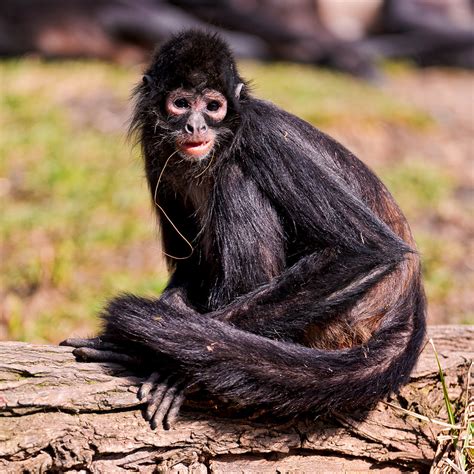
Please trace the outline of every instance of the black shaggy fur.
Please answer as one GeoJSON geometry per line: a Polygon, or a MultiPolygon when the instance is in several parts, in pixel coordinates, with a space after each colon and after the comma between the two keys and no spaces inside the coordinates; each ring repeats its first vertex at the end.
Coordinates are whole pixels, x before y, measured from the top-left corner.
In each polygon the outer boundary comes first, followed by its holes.
{"type": "Polygon", "coordinates": [[[376,176],[344,147],[309,124],[269,103],[252,97],[226,45],[218,37],[193,30],[177,36],[159,50],[146,73],[146,81],[136,89],[136,107],[133,126],[142,144],[149,187],[158,204],[164,246],[173,275],[162,297],[151,300],[128,295],[115,298],[105,310],[103,338],[118,344],[125,352],[157,354],[148,358],[158,372],[172,370],[185,380],[185,386],[195,385],[240,407],[261,409],[280,414],[341,410],[370,405],[405,383],[419,355],[425,328],[425,304],[418,259],[408,226],[389,193],[376,176]],[[166,94],[177,87],[212,88],[222,92],[231,104],[227,117],[216,129],[223,131],[211,162],[193,163],[171,158],[167,167],[162,169],[174,150],[169,122],[162,109],[166,94]],[[193,247],[193,251],[163,215],[163,210],[193,247]],[[234,91],[239,83],[245,84],[239,97],[234,91]],[[158,176],[163,173],[157,190],[158,176]]]}

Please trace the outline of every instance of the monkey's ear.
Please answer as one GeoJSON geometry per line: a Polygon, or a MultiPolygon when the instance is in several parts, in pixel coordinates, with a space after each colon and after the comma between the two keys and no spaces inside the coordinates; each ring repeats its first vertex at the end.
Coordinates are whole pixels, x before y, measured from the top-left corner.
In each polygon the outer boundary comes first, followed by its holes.
{"type": "Polygon", "coordinates": [[[239,99],[240,97],[241,92],[244,85],[243,83],[239,83],[236,87],[235,91],[235,95],[236,99],[239,99]]]}
{"type": "Polygon", "coordinates": [[[143,84],[146,86],[151,86],[153,83],[153,78],[149,75],[145,74],[142,79],[143,84]]]}

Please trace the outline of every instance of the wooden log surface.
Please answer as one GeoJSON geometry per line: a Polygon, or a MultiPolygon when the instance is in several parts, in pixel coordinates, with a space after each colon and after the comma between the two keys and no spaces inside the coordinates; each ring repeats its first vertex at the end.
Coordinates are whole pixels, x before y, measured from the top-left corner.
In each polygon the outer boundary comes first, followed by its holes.
{"type": "MultiPolygon", "coordinates": [[[[208,410],[185,407],[174,429],[152,431],[144,419],[136,393],[140,379],[116,364],[77,363],[68,347],[3,341],[0,345],[0,473],[34,472],[86,472],[103,473],[144,472],[201,473],[258,473],[403,472],[427,472],[433,460],[437,445],[437,436],[444,427],[432,421],[423,420],[381,401],[368,415],[364,412],[316,419],[302,419],[282,424],[254,422],[235,418],[225,418],[208,410]]],[[[469,367],[474,355],[474,326],[434,326],[429,329],[429,337],[433,337],[446,377],[450,398],[457,407],[464,400],[469,367]]],[[[427,343],[409,384],[388,402],[428,417],[447,422],[447,418],[437,366],[432,347],[427,343]]]]}

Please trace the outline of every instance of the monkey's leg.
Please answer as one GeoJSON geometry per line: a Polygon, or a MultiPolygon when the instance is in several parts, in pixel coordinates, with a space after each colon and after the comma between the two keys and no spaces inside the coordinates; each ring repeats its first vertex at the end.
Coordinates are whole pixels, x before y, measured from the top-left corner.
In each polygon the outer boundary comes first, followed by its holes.
{"type": "MultiPolygon", "coordinates": [[[[73,347],[82,351],[76,353],[83,361],[106,362],[108,361],[128,364],[130,362],[136,362],[136,359],[132,359],[127,355],[123,353],[123,348],[116,344],[101,337],[95,337],[91,338],[68,338],[58,344],[60,345],[73,347]],[[99,354],[100,350],[104,354],[99,354]],[[110,355],[110,359],[106,358],[110,355]]],[[[190,304],[187,298],[185,290],[180,287],[173,287],[165,290],[159,299],[152,300],[143,298],[133,297],[134,303],[142,308],[147,308],[147,313],[150,318],[159,310],[152,305],[159,305],[163,311],[163,304],[173,307],[181,313],[190,317],[199,314],[190,304]]]]}
{"type": "Polygon", "coordinates": [[[227,306],[210,314],[212,318],[229,323],[238,328],[256,334],[271,338],[276,334],[280,337],[284,336],[289,340],[300,340],[308,324],[328,321],[335,315],[347,310],[359,300],[361,296],[388,274],[395,269],[402,257],[393,251],[394,255],[386,256],[371,255],[362,259],[358,255],[342,254],[337,255],[327,254],[315,254],[305,257],[292,267],[266,285],[238,298],[227,306]]]}
{"type": "MultiPolygon", "coordinates": [[[[324,322],[330,320],[332,316],[347,310],[359,300],[363,294],[394,269],[403,257],[394,253],[388,256],[375,254],[363,256],[337,253],[330,249],[309,255],[266,284],[238,298],[226,306],[205,315],[210,318],[222,321],[249,332],[271,338],[284,336],[287,340],[300,341],[308,325],[315,322],[324,322]]],[[[165,290],[159,301],[167,305],[180,314],[191,319],[199,314],[191,305],[187,297],[185,288],[186,282],[182,275],[173,275],[173,286],[165,290]]],[[[130,302],[115,299],[115,314],[123,314],[131,309],[130,302]]],[[[144,307],[144,300],[136,298],[131,303],[144,307]]],[[[134,312],[140,312],[137,307],[134,312]]]]}

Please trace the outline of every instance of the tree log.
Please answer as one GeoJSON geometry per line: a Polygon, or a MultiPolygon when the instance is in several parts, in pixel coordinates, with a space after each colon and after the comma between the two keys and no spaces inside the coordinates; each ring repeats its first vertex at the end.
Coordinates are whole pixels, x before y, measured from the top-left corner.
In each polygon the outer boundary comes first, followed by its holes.
{"type": "MultiPolygon", "coordinates": [[[[429,470],[437,447],[437,436],[445,427],[432,419],[448,422],[438,370],[432,347],[427,344],[408,385],[386,402],[381,402],[368,414],[364,412],[313,419],[300,419],[282,424],[264,423],[225,417],[215,411],[185,407],[173,430],[152,430],[144,419],[136,394],[140,379],[116,364],[76,363],[70,348],[14,342],[0,343],[0,472],[90,472],[97,473],[146,472],[201,473],[315,473],[367,471],[386,473],[429,470]],[[428,417],[433,420],[420,419],[393,405],[428,417]]],[[[455,407],[461,407],[464,400],[469,367],[474,355],[474,326],[439,326],[430,328],[429,335],[434,340],[446,377],[450,399],[455,407]]]]}

